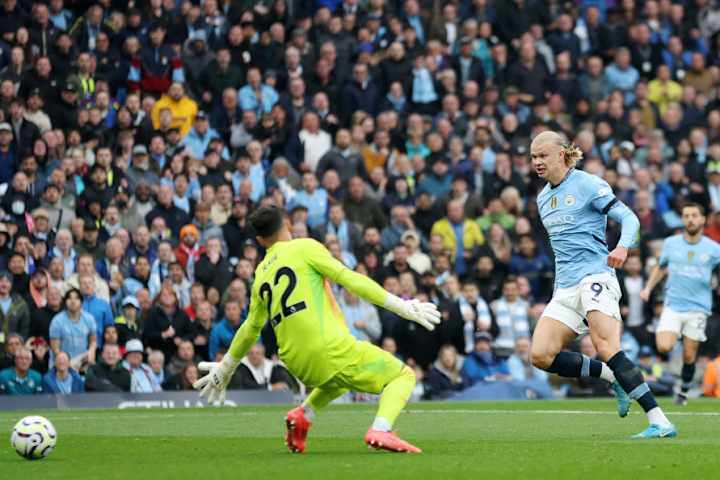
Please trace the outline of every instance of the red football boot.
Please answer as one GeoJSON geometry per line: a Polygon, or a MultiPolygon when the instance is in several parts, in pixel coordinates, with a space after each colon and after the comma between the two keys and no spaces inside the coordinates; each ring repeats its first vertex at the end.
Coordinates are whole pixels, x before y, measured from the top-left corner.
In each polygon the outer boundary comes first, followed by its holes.
{"type": "Polygon", "coordinates": [[[312,424],[306,417],[303,406],[298,406],[287,413],[286,418],[285,417],[287,431],[286,433],[285,442],[289,450],[294,453],[303,453],[305,449],[305,444],[308,432],[312,424]]]}
{"type": "Polygon", "coordinates": [[[394,452],[407,453],[422,453],[420,449],[401,439],[393,432],[387,432],[370,428],[367,433],[364,440],[368,446],[377,449],[382,449],[394,452]]]}

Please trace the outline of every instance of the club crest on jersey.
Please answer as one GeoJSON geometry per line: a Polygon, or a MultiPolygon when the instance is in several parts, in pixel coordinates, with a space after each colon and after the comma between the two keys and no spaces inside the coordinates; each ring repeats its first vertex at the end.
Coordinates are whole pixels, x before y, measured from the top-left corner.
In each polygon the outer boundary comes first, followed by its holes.
{"type": "Polygon", "coordinates": [[[571,206],[575,204],[576,200],[574,196],[570,194],[567,194],[564,200],[564,205],[567,206],[571,206]]]}
{"type": "Polygon", "coordinates": [[[551,198],[550,205],[551,209],[555,209],[557,206],[558,201],[556,196],[554,196],[551,198]]]}

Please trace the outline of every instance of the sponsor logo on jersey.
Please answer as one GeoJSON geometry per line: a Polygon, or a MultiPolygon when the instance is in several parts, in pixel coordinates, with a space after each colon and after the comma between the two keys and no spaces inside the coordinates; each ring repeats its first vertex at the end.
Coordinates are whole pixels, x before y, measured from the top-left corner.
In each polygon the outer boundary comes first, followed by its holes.
{"type": "Polygon", "coordinates": [[[576,200],[574,196],[570,194],[567,194],[564,200],[565,207],[566,206],[571,206],[575,204],[576,200]]]}

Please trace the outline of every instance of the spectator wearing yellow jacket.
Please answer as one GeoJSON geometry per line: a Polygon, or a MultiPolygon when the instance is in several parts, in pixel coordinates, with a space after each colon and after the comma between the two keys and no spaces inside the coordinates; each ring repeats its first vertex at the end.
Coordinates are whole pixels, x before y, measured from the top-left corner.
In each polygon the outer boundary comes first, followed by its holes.
{"type": "Polygon", "coordinates": [[[656,105],[661,115],[665,113],[669,104],[673,102],[679,102],[682,98],[683,87],[680,84],[672,80],[669,67],[665,65],[660,65],[657,71],[658,78],[651,80],[648,84],[648,100],[656,105]]]}
{"type": "Polygon", "coordinates": [[[434,223],[431,232],[432,235],[440,235],[443,240],[443,247],[451,252],[451,257],[455,267],[455,272],[462,276],[469,270],[470,266],[469,261],[472,257],[476,249],[484,244],[485,240],[481,230],[476,222],[465,218],[463,206],[462,202],[458,200],[453,200],[447,203],[447,216],[434,223]],[[457,239],[461,239],[460,243],[457,239]]]}
{"type": "Polygon", "coordinates": [[[182,84],[176,82],[171,85],[168,93],[163,95],[154,105],[151,114],[151,120],[155,129],[160,129],[160,112],[164,109],[168,109],[171,113],[172,119],[170,128],[179,128],[183,138],[187,135],[193,124],[194,119],[198,111],[197,103],[189,97],[185,95],[185,90],[182,84]]]}

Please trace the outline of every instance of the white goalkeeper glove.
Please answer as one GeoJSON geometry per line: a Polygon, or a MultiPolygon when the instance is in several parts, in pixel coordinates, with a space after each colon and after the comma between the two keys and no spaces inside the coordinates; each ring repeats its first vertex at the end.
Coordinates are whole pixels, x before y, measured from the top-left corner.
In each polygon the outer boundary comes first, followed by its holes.
{"type": "Polygon", "coordinates": [[[418,299],[404,300],[394,295],[390,294],[383,307],[408,320],[415,322],[419,324],[428,330],[432,331],[441,320],[441,314],[434,303],[426,302],[420,302],[418,299]]]}
{"type": "Polygon", "coordinates": [[[201,371],[208,371],[208,374],[198,379],[193,385],[195,389],[200,390],[200,397],[204,399],[210,404],[217,403],[221,405],[224,404],[227,386],[232,376],[240,362],[236,360],[228,353],[223,358],[221,362],[200,362],[197,368],[201,371]]]}

